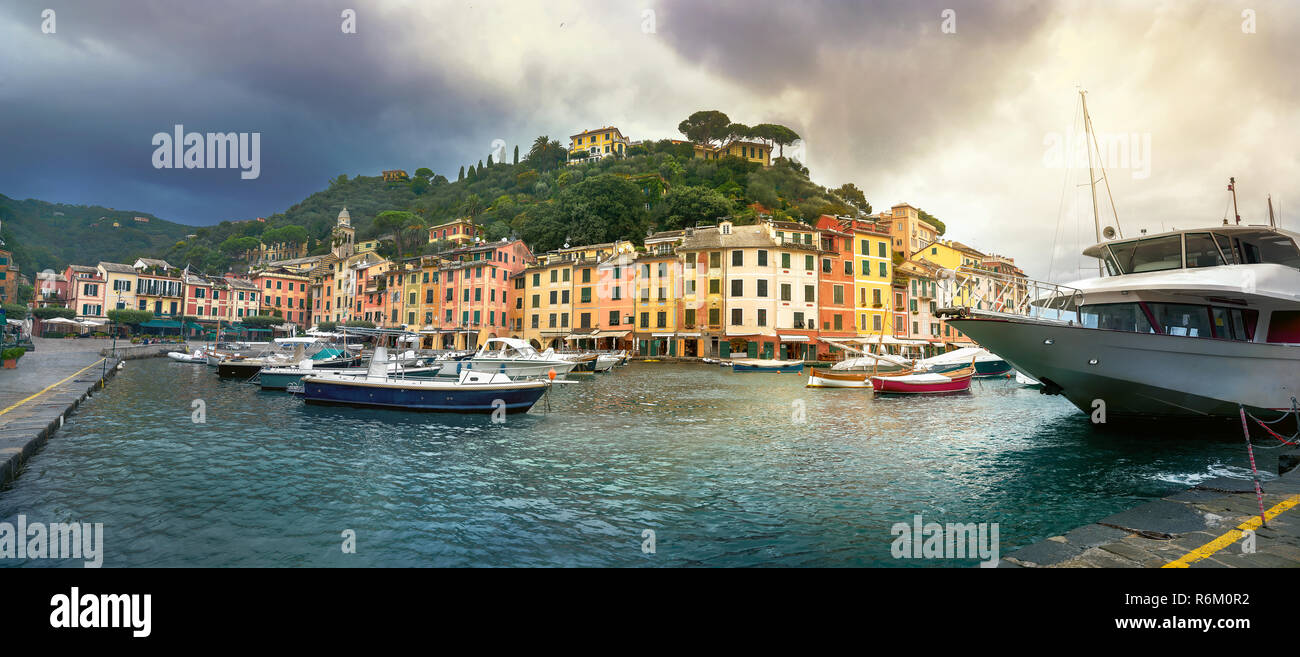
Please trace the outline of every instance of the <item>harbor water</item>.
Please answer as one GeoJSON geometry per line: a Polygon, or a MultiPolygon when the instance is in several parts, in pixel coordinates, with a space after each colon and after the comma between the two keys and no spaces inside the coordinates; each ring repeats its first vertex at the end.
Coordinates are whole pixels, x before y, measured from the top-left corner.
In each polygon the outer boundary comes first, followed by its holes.
{"type": "MultiPolygon", "coordinates": [[[[104,523],[104,566],[970,566],[975,560],[934,561],[893,558],[891,526],[922,516],[925,522],[998,523],[1001,554],[1215,476],[1249,476],[1243,439],[1229,430],[1096,429],[1071,405],[1005,379],[976,381],[968,394],[919,398],[875,398],[865,389],[805,389],[806,374],[741,374],[705,364],[636,363],[556,388],[531,412],[494,423],[491,417],[308,406],[284,392],[262,392],[255,384],[220,380],[206,367],[155,359],[131,362],[109,387],[82,406],[0,495],[0,521],[104,523]],[[346,530],[355,532],[355,553],[343,551],[346,530]]],[[[0,566],[81,566],[81,561],[5,559],[0,566]]]]}

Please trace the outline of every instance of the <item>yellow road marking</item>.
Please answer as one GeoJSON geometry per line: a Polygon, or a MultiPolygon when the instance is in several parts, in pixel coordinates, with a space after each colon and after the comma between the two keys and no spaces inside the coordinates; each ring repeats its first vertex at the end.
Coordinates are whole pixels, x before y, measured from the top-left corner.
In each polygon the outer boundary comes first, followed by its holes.
{"type": "MultiPolygon", "coordinates": [[[[1192,551],[1180,558],[1163,566],[1165,568],[1187,568],[1190,564],[1204,559],[1241,539],[1246,531],[1256,531],[1263,523],[1257,514],[1241,524],[1237,528],[1226,533],[1212,541],[1192,551]]],[[[1284,512],[1300,504],[1300,495],[1294,495],[1267,510],[1264,515],[1269,521],[1284,512]]]]}
{"type": "Polygon", "coordinates": [[[8,407],[0,411],[0,416],[6,414],[31,400],[44,394],[53,388],[62,384],[94,366],[106,359],[102,358],[101,359],[65,378],[55,383],[28,397],[23,399],[8,407]]]}

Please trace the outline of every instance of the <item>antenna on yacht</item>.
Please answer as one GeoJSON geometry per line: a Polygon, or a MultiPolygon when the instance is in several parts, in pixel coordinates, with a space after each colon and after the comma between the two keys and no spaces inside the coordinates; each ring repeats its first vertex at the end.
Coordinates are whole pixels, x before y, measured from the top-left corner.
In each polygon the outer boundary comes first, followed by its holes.
{"type": "MultiPolygon", "coordinates": [[[[1236,225],[1240,225],[1241,218],[1238,210],[1235,186],[1235,177],[1230,177],[1227,189],[1232,193],[1233,208],[1236,224],[1236,225]]],[[[1226,218],[1225,219],[1225,225],[1227,225],[1226,218]]]]}
{"type": "Polygon", "coordinates": [[[1268,203],[1270,228],[1276,228],[1276,222],[1271,197],[1271,193],[1267,198],[1268,203]]]}

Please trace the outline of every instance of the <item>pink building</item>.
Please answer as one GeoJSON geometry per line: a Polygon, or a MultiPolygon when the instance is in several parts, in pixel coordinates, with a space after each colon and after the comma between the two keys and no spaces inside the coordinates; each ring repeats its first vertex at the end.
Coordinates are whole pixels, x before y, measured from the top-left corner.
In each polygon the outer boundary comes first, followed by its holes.
{"type": "Polygon", "coordinates": [[[107,310],[105,302],[106,288],[105,280],[97,268],[78,265],[69,265],[63,273],[67,287],[66,291],[67,307],[74,309],[79,319],[98,318],[105,318],[107,310]]]}

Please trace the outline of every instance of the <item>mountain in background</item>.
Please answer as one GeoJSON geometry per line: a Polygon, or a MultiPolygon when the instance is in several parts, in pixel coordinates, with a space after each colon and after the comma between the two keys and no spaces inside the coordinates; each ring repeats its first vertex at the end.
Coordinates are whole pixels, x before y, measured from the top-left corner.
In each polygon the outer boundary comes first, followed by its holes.
{"type": "Polygon", "coordinates": [[[639,243],[647,233],[712,223],[726,215],[741,224],[754,222],[760,212],[781,220],[812,222],[821,214],[870,214],[871,206],[853,183],[829,190],[811,181],[806,166],[779,157],[770,167],[736,157],[696,159],[691,144],[665,140],[633,146],[626,156],[565,164],[566,152],[559,142],[541,136],[518,164],[487,161],[463,167],[454,181],[421,167],[405,179],[389,180],[376,176],[340,176],[326,181],[326,188],[264,220],[224,221],[216,225],[197,227],[168,222],[145,213],[0,198],[3,235],[24,273],[62,268],[70,263],[92,265],[102,260],[129,262],[140,256],[163,258],[173,265],[215,274],[247,267],[244,260],[265,234],[269,240],[296,233],[310,255],[329,252],[331,231],[342,208],[347,207],[359,240],[398,235],[401,239],[386,241],[379,252],[387,258],[435,252],[446,245],[427,243],[427,227],[466,216],[483,226],[486,240],[519,237],[538,253],[569,244],[579,245],[626,239],[639,243]]]}
{"type": "Polygon", "coordinates": [[[52,203],[33,199],[19,200],[0,194],[0,234],[22,272],[30,278],[36,273],[47,268],[60,271],[70,263],[94,265],[101,261],[132,262],[136,257],[160,254],[194,231],[194,227],[162,220],[149,213],[93,206],[52,203]]]}

